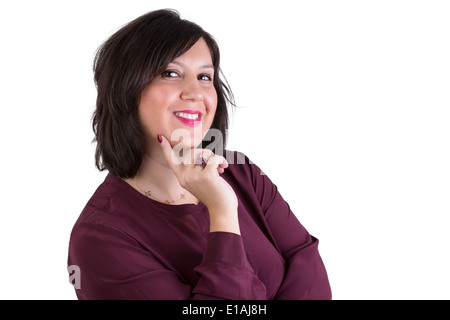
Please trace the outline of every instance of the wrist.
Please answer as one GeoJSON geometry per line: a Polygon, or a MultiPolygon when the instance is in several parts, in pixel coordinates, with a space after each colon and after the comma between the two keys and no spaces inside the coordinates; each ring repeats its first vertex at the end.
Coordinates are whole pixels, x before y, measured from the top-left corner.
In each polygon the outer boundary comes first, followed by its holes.
{"type": "Polygon", "coordinates": [[[237,212],[237,208],[232,209],[221,209],[217,210],[215,209],[209,210],[210,216],[210,232],[218,232],[218,231],[235,233],[240,235],[240,230],[238,216],[237,212]]]}

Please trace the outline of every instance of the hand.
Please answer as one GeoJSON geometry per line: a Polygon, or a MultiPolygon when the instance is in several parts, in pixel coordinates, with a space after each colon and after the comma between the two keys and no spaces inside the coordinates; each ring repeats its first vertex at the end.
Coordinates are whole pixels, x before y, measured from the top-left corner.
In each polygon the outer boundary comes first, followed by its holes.
{"type": "Polygon", "coordinates": [[[207,149],[188,149],[191,151],[181,159],[175,155],[169,141],[163,136],[161,136],[162,140],[160,144],[167,163],[177,178],[181,186],[193,195],[207,207],[210,214],[211,226],[211,231],[227,231],[234,232],[239,234],[239,226],[237,216],[237,209],[238,203],[236,195],[234,191],[231,187],[220,175],[228,167],[228,163],[224,157],[215,154],[211,151],[207,149]],[[204,158],[207,163],[204,168],[195,163],[197,159],[204,158]]]}

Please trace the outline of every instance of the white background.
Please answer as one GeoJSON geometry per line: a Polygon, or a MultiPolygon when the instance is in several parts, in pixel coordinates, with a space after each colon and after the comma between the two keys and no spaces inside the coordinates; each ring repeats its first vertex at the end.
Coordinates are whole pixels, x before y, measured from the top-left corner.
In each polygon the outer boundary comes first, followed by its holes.
{"type": "Polygon", "coordinates": [[[96,96],[91,62],[97,47],[122,25],[149,11],[162,8],[176,8],[184,18],[194,21],[215,36],[221,49],[223,71],[234,92],[238,106],[232,118],[228,148],[246,153],[275,183],[295,214],[310,232],[320,239],[320,251],[326,266],[335,299],[449,299],[450,276],[449,235],[450,211],[450,5],[448,1],[218,1],[2,1],[0,5],[0,104],[1,108],[0,299],[75,299],[74,290],[68,282],[67,251],[71,228],[85,204],[105,175],[95,170],[90,122],[96,96]]]}

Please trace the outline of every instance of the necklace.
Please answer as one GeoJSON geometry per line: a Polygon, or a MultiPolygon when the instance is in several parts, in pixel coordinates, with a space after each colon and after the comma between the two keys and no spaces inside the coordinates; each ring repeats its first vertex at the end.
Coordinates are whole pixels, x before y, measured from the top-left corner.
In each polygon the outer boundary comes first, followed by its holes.
{"type": "Polygon", "coordinates": [[[171,200],[160,201],[159,199],[152,195],[151,191],[150,190],[146,191],[140,187],[140,186],[136,181],[134,177],[133,181],[138,188],[143,194],[149,198],[154,198],[152,199],[159,201],[157,202],[162,202],[166,204],[172,204],[186,198],[186,197],[185,193],[181,193],[179,199],[170,201],[171,200]]]}

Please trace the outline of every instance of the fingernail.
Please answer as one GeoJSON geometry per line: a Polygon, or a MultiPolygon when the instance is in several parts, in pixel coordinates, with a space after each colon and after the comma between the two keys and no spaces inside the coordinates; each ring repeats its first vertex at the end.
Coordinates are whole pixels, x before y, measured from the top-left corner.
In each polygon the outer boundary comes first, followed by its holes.
{"type": "Polygon", "coordinates": [[[157,136],[159,143],[162,143],[162,136],[160,135],[157,136]]]}

